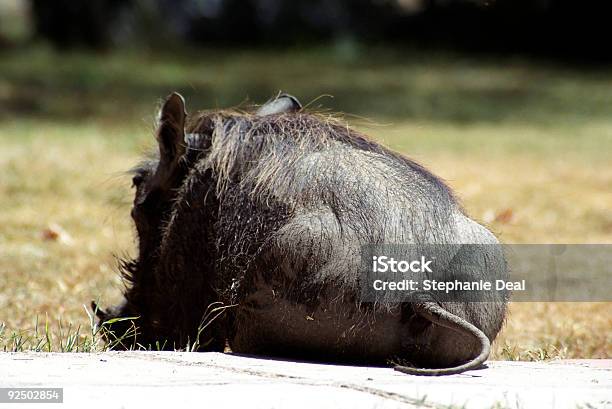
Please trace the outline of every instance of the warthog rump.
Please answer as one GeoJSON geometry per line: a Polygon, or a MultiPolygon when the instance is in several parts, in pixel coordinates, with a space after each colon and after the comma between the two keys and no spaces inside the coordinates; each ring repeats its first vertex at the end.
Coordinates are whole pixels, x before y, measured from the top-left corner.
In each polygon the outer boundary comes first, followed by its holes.
{"type": "MultiPolygon", "coordinates": [[[[487,229],[468,218],[445,183],[421,166],[375,142],[330,115],[305,112],[295,98],[283,94],[253,112],[235,111],[200,112],[187,118],[183,98],[176,93],[168,96],[160,112],[156,137],[160,150],[132,171],[136,191],[132,214],[138,232],[139,256],[122,264],[127,283],[124,303],[105,312],[93,305],[115,347],[186,348],[204,351],[223,351],[228,343],[233,352],[324,361],[381,364],[394,360],[406,364],[395,368],[409,374],[434,375],[457,373],[480,366],[488,357],[490,343],[501,329],[507,305],[504,295],[492,296],[484,302],[436,302],[432,297],[410,302],[364,302],[360,297],[360,246],[384,243],[498,243],[487,229]]],[[[493,262],[504,266],[503,255],[486,254],[493,262]]]]}

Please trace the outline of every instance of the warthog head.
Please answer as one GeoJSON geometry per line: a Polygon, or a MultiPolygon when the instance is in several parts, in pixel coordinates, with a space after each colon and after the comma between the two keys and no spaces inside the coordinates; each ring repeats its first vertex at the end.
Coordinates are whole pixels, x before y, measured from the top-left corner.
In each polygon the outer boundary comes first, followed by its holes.
{"type": "Polygon", "coordinates": [[[138,258],[134,260],[125,260],[121,262],[121,269],[129,287],[125,294],[125,300],[120,304],[105,311],[92,302],[92,307],[103,326],[106,339],[117,348],[131,348],[148,343],[153,339],[150,333],[152,323],[145,323],[142,318],[151,295],[150,291],[151,279],[147,280],[143,275],[152,273],[156,263],[157,253],[162,237],[163,225],[170,215],[171,204],[176,194],[176,190],[187,173],[185,130],[186,115],[183,97],[173,92],[165,101],[159,113],[156,137],[158,143],[159,151],[142,162],[132,170],[132,186],[135,192],[131,214],[138,236],[138,258]]]}
{"type": "MultiPolygon", "coordinates": [[[[163,302],[155,289],[161,284],[154,281],[164,229],[172,215],[172,206],[187,175],[198,161],[208,153],[215,125],[213,119],[225,115],[221,112],[201,112],[188,123],[184,99],[179,93],[172,93],[165,100],[159,112],[157,129],[155,135],[159,149],[132,169],[132,186],[135,192],[131,213],[137,232],[138,244],[138,258],[131,260],[121,260],[120,269],[127,284],[124,301],[113,307],[104,310],[93,301],[91,306],[104,330],[104,338],[116,349],[153,346],[157,343],[167,344],[168,340],[173,338],[174,328],[159,327],[163,312],[152,311],[150,304],[163,302]]],[[[290,95],[280,94],[251,114],[255,117],[295,111],[301,109],[299,102],[290,95]]]]}

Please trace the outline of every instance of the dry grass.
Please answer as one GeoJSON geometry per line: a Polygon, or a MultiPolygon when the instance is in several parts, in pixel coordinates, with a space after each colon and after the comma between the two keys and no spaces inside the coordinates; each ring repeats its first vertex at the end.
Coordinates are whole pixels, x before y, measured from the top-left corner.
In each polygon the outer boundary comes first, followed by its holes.
{"type": "MultiPolygon", "coordinates": [[[[117,115],[117,107],[107,99],[98,104],[85,91],[82,108],[100,107],[101,114],[86,121],[64,116],[76,107],[54,107],[50,95],[44,95],[42,114],[21,113],[22,106],[10,105],[11,113],[0,118],[0,324],[0,350],[94,350],[102,348],[83,306],[98,298],[104,306],[118,301],[122,284],[116,272],[114,255],[134,251],[133,233],[129,213],[131,197],[128,178],[121,173],[133,165],[144,148],[152,146],[150,120],[155,102],[150,93],[164,94],[141,84],[147,92],[124,118],[117,115]]],[[[370,126],[365,131],[432,168],[455,188],[469,213],[490,226],[505,243],[612,243],[612,165],[607,157],[612,150],[612,116],[584,113],[578,119],[564,114],[573,106],[582,113],[580,103],[559,106],[560,123],[548,120],[556,105],[538,110],[544,119],[528,117],[525,123],[516,120],[496,122],[489,98],[461,111],[461,119],[455,122],[450,115],[427,115],[421,121],[386,118],[392,125],[370,126]],[[478,104],[490,115],[478,122],[478,104]]],[[[506,326],[495,345],[493,356],[498,359],[612,358],[612,311],[610,303],[513,303],[506,326]]],[[[487,87],[469,75],[460,75],[464,68],[436,70],[435,65],[421,73],[420,92],[463,86],[487,87]]],[[[29,101],[33,86],[21,87],[28,77],[8,63],[0,68],[14,77],[12,82],[0,81],[0,102],[29,101]]],[[[612,83],[607,77],[594,84],[595,79],[553,72],[551,82],[572,95],[585,87],[598,88],[612,83]]],[[[152,63],[154,73],[177,88],[201,74],[196,68],[179,65],[162,69],[152,63]]],[[[244,81],[244,57],[227,65],[220,81],[231,82],[232,74],[244,81]]],[[[507,81],[500,74],[506,67],[476,68],[476,73],[493,72],[491,83],[507,81]]],[[[402,65],[394,64],[389,75],[400,82],[402,65]]],[[[330,82],[328,66],[319,79],[322,90],[330,82]]],[[[110,58],[110,75],[117,75],[117,62],[110,58]]],[[[526,78],[529,67],[512,68],[526,78]]],[[[374,118],[383,117],[384,107],[369,114],[374,118]]],[[[58,80],[70,85],[71,72],[58,80]]],[[[362,80],[374,75],[366,65],[362,80]]],[[[77,73],[89,72],[89,65],[77,69],[77,73]]],[[[307,78],[298,83],[298,88],[313,79],[307,78]]],[[[414,100],[405,101],[407,110],[414,100]]]]}

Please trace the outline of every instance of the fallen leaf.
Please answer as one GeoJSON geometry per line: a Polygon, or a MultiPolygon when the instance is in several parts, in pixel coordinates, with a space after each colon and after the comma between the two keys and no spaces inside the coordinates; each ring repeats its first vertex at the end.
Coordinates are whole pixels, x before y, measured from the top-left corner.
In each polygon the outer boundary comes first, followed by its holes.
{"type": "Polygon", "coordinates": [[[49,228],[47,228],[43,230],[41,235],[42,235],[43,240],[55,241],[56,240],[60,237],[59,236],[58,232],[53,230],[49,228]]]}
{"type": "Polygon", "coordinates": [[[497,213],[495,217],[494,221],[499,223],[506,224],[511,222],[514,216],[513,211],[511,208],[507,208],[497,213]]]}
{"type": "Polygon", "coordinates": [[[65,245],[70,246],[74,244],[74,241],[67,231],[65,231],[62,227],[57,224],[51,224],[41,232],[42,239],[48,241],[57,241],[65,245]]]}

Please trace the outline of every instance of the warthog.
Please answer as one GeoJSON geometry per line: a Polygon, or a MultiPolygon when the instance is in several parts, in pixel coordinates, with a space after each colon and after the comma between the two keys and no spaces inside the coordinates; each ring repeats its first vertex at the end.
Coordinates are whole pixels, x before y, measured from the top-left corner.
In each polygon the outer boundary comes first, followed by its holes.
{"type": "MultiPolygon", "coordinates": [[[[404,364],[395,368],[408,374],[429,375],[454,374],[480,366],[488,357],[491,343],[504,323],[506,296],[493,296],[485,302],[437,302],[432,299],[398,303],[366,302],[360,299],[359,246],[374,243],[498,243],[492,233],[466,216],[449,187],[422,166],[384,147],[328,115],[305,112],[295,98],[283,94],[254,111],[205,111],[187,118],[183,98],[175,92],[162,103],[156,137],[160,150],[133,170],[135,197],[131,214],[138,231],[138,258],[121,263],[127,283],[124,303],[105,312],[92,303],[102,323],[106,322],[108,338],[119,337],[118,347],[188,348],[204,351],[223,351],[228,346],[236,353],[363,364],[385,364],[396,359],[404,364]],[[120,337],[133,324],[137,331],[120,337]],[[132,322],[120,317],[137,317],[132,322]]],[[[504,266],[502,254],[485,255],[504,266]]]]}

